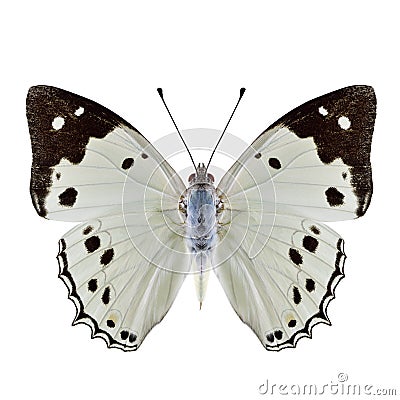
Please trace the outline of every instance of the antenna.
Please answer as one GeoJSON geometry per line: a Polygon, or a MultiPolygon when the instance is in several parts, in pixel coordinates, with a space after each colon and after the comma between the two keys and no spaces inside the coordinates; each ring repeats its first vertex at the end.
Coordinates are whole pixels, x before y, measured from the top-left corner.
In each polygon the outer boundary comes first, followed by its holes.
{"type": "Polygon", "coordinates": [[[188,153],[193,165],[196,172],[197,174],[197,169],[194,161],[189,149],[174,120],[167,106],[163,96],[163,92],[162,88],[157,88],[157,91],[168,113],[179,135],[188,153]]]}
{"type": "Polygon", "coordinates": [[[241,88],[240,91],[240,95],[238,100],[227,123],[216,145],[215,146],[213,151],[210,157],[209,161],[207,165],[206,171],[207,171],[210,165],[212,159],[218,146],[221,141],[234,114],[239,104],[246,89],[245,88],[241,88]]]}

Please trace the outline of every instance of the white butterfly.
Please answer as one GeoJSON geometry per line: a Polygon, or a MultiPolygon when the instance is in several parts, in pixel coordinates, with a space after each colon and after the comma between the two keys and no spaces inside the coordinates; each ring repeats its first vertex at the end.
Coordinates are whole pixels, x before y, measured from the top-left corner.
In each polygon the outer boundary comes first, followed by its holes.
{"type": "Polygon", "coordinates": [[[370,149],[375,117],[376,101],[373,89],[368,86],[353,86],[341,89],[308,102],[288,113],[264,131],[230,168],[216,188],[207,168],[201,163],[190,177],[188,188],[155,148],[131,125],[109,110],[94,102],[66,91],[48,86],[36,86],[29,89],[27,100],[27,113],[33,153],[31,192],[33,203],[39,215],[49,219],[82,222],[61,239],[59,253],[60,277],[66,284],[77,311],[73,324],[84,323],[91,327],[93,337],[102,337],[109,346],[128,351],[137,349],[153,326],[160,322],[171,306],[186,275],[195,268],[199,302],[203,300],[208,270],[213,268],[239,318],[252,328],[266,349],[275,350],[294,346],[301,337],[310,337],[313,325],[321,322],[330,324],[326,311],[336,286],[343,276],[344,252],[341,236],[320,222],[358,218],[366,212],[372,195],[370,149]]]}

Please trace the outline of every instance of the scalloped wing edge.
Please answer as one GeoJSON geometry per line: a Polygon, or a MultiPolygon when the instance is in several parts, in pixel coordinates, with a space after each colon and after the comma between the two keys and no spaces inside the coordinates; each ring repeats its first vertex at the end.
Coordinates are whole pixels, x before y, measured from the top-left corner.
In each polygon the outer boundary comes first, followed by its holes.
{"type": "Polygon", "coordinates": [[[108,348],[117,348],[125,352],[136,351],[139,347],[141,343],[138,345],[136,344],[132,346],[124,345],[120,343],[113,338],[105,331],[100,328],[95,320],[89,315],[85,313],[83,304],[77,292],[75,283],[72,278],[68,270],[68,263],[65,252],[66,248],[66,244],[64,239],[59,239],[59,251],[57,256],[57,260],[59,265],[59,273],[58,277],[63,281],[68,290],[68,299],[71,300],[74,305],[76,310],[76,314],[72,323],[72,325],[83,324],[91,328],[91,339],[100,338],[104,340],[108,348]]]}
{"type": "Polygon", "coordinates": [[[318,312],[309,318],[305,324],[304,328],[295,333],[286,341],[277,346],[270,346],[267,344],[263,345],[267,350],[274,351],[279,351],[288,348],[294,348],[297,346],[297,342],[303,337],[312,338],[312,331],[315,326],[322,323],[330,326],[331,322],[327,314],[327,309],[330,303],[335,297],[335,290],[340,281],[345,277],[344,268],[345,261],[347,257],[344,251],[344,239],[339,238],[336,246],[338,251],[336,254],[335,269],[328,283],[327,291],[321,301],[318,312]]]}

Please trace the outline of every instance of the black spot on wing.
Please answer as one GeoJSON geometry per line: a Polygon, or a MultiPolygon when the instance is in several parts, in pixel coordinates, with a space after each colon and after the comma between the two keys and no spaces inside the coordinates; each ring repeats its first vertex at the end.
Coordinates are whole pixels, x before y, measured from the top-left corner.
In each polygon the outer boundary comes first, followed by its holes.
{"type": "Polygon", "coordinates": [[[68,207],[73,207],[77,199],[78,192],[75,188],[71,187],[69,188],[68,188],[58,196],[59,198],[59,203],[61,206],[68,207]]]}
{"type": "Polygon", "coordinates": [[[82,235],[87,235],[92,232],[94,228],[92,227],[94,226],[89,225],[88,226],[84,228],[82,233],[84,234],[82,235]]]}
{"type": "Polygon", "coordinates": [[[260,159],[262,155],[260,154],[262,153],[257,153],[257,155],[256,153],[254,157],[257,159],[260,159]]]}
{"type": "Polygon", "coordinates": [[[291,111],[273,124],[267,130],[283,125],[287,127],[301,138],[312,137],[317,147],[318,155],[322,162],[328,164],[339,158],[350,168],[352,186],[358,201],[358,206],[356,212],[357,216],[363,215],[368,207],[372,193],[372,178],[370,160],[370,152],[376,112],[376,98],[373,88],[369,86],[357,85],[344,88],[327,94],[307,102],[291,111]],[[342,129],[338,121],[343,116],[347,117],[351,126],[347,129],[342,129]],[[323,107],[326,113],[321,114],[319,107],[323,107]]]}
{"type": "Polygon", "coordinates": [[[129,335],[129,339],[128,339],[130,343],[132,343],[136,341],[137,337],[137,335],[133,333],[130,333],[129,335]]]}
{"type": "Polygon", "coordinates": [[[97,250],[100,246],[100,238],[97,236],[93,236],[87,239],[86,239],[84,243],[87,251],[89,253],[91,253],[97,250]]]}
{"type": "Polygon", "coordinates": [[[85,155],[86,147],[91,137],[98,138],[103,138],[116,127],[123,124],[136,131],[138,131],[116,114],[95,102],[67,91],[49,86],[34,86],[29,89],[26,101],[26,112],[31,140],[33,157],[32,161],[30,190],[33,203],[39,215],[45,217],[47,213],[45,200],[48,195],[52,182],[53,168],[64,158],[73,164],[79,164],[85,155]],[[56,117],[63,118],[64,123],[60,129],[56,130],[51,126],[56,117]],[[81,115],[75,115],[75,111],[81,107],[85,110],[81,115]]]}
{"type": "Polygon", "coordinates": [[[93,278],[89,280],[88,285],[88,291],[92,292],[93,293],[97,290],[98,286],[97,279],[93,278]]]}
{"type": "Polygon", "coordinates": [[[281,340],[283,336],[283,332],[280,330],[276,330],[274,333],[274,335],[277,340],[281,340]]]}
{"type": "Polygon", "coordinates": [[[110,292],[111,294],[110,288],[108,285],[104,290],[103,294],[102,295],[101,299],[104,304],[105,305],[109,304],[110,300],[110,292]]]}
{"type": "Polygon", "coordinates": [[[287,327],[293,328],[297,325],[297,321],[295,319],[291,319],[292,320],[289,320],[287,325],[289,326],[287,327]]]}
{"type": "Polygon", "coordinates": [[[126,170],[132,167],[133,163],[134,163],[134,159],[132,158],[125,158],[122,163],[121,168],[122,166],[122,169],[126,170]]]}
{"type": "Polygon", "coordinates": [[[281,167],[281,165],[280,161],[276,158],[269,158],[268,162],[271,167],[275,169],[280,169],[281,167]]]}
{"type": "Polygon", "coordinates": [[[334,187],[329,187],[325,192],[326,197],[328,204],[332,207],[340,206],[344,204],[344,194],[341,193],[338,189],[334,187]]]}
{"type": "Polygon", "coordinates": [[[294,303],[297,305],[300,303],[302,298],[298,287],[294,286],[292,290],[293,298],[294,303]]]}
{"type": "Polygon", "coordinates": [[[274,334],[272,333],[270,333],[266,335],[266,339],[270,342],[272,342],[270,343],[274,342],[274,334]]]}
{"type": "Polygon", "coordinates": [[[115,323],[112,319],[108,319],[106,322],[106,323],[109,328],[113,328],[115,327],[115,323]]]}
{"type": "Polygon", "coordinates": [[[306,284],[305,286],[307,291],[309,292],[313,292],[315,289],[315,281],[313,279],[309,278],[306,279],[306,284]]]}
{"type": "Polygon", "coordinates": [[[310,229],[314,234],[319,235],[320,233],[320,229],[314,225],[313,224],[310,228],[310,229]]]}
{"type": "Polygon", "coordinates": [[[297,249],[291,248],[289,250],[289,256],[293,263],[297,265],[298,265],[302,264],[303,260],[303,258],[297,249]]]}
{"type": "Polygon", "coordinates": [[[100,263],[104,266],[108,265],[112,260],[114,256],[114,249],[112,248],[105,250],[103,254],[101,255],[100,259],[100,263]]]}
{"type": "Polygon", "coordinates": [[[318,240],[312,236],[306,235],[303,239],[303,247],[310,252],[315,253],[316,250],[318,246],[318,240]]]}
{"type": "Polygon", "coordinates": [[[120,336],[122,340],[127,340],[129,336],[129,331],[125,330],[123,330],[120,332],[120,336]]]}

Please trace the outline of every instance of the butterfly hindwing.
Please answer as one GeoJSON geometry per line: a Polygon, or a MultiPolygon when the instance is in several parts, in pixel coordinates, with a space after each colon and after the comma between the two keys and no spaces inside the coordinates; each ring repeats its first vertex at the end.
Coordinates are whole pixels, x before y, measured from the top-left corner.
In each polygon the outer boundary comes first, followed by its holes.
{"type": "Polygon", "coordinates": [[[318,322],[330,323],[325,310],[333,297],[335,287],[343,276],[344,253],[342,239],[320,221],[335,221],[360,217],[366,212],[372,195],[370,151],[375,115],[376,101],[373,89],[368,86],[352,86],[328,94],[308,102],[288,113],[262,133],[234,164],[222,179],[217,189],[223,202],[223,212],[220,218],[219,241],[216,251],[216,273],[233,307],[241,319],[252,328],[267,349],[274,350],[295,346],[299,338],[311,335],[311,329],[318,322]]]}
{"type": "Polygon", "coordinates": [[[104,217],[81,224],[70,231],[60,241],[60,249],[58,257],[61,278],[69,289],[69,296],[76,306],[77,311],[74,324],[83,323],[91,327],[93,337],[102,337],[109,347],[116,347],[126,351],[137,349],[153,326],[161,321],[173,302],[190,266],[189,259],[184,256],[185,244],[163,221],[164,216],[160,213],[152,218],[158,219],[145,227],[143,223],[145,219],[136,213],[134,227],[120,214],[104,217]],[[163,237],[164,243],[162,247],[154,246],[154,230],[163,237]],[[133,247],[132,240],[136,230],[136,236],[144,237],[140,248],[133,247]],[[147,251],[143,246],[150,247],[147,251]]]}
{"type": "Polygon", "coordinates": [[[258,222],[250,218],[250,225],[241,225],[240,221],[236,221],[240,226],[226,232],[217,249],[215,261],[220,264],[214,269],[219,279],[232,306],[243,322],[250,326],[268,350],[278,350],[288,347],[294,347],[299,339],[305,336],[310,337],[312,328],[317,323],[330,323],[326,313],[327,306],[334,295],[335,287],[344,275],[343,268],[345,257],[342,239],[327,226],[301,217],[277,214],[273,227],[263,227],[267,233],[263,238],[265,244],[255,257],[250,257],[252,243],[256,235],[261,240],[260,234],[255,228],[258,222]],[[233,235],[241,235],[240,228],[246,229],[246,239],[237,246],[232,246],[235,242],[233,235]]]}

